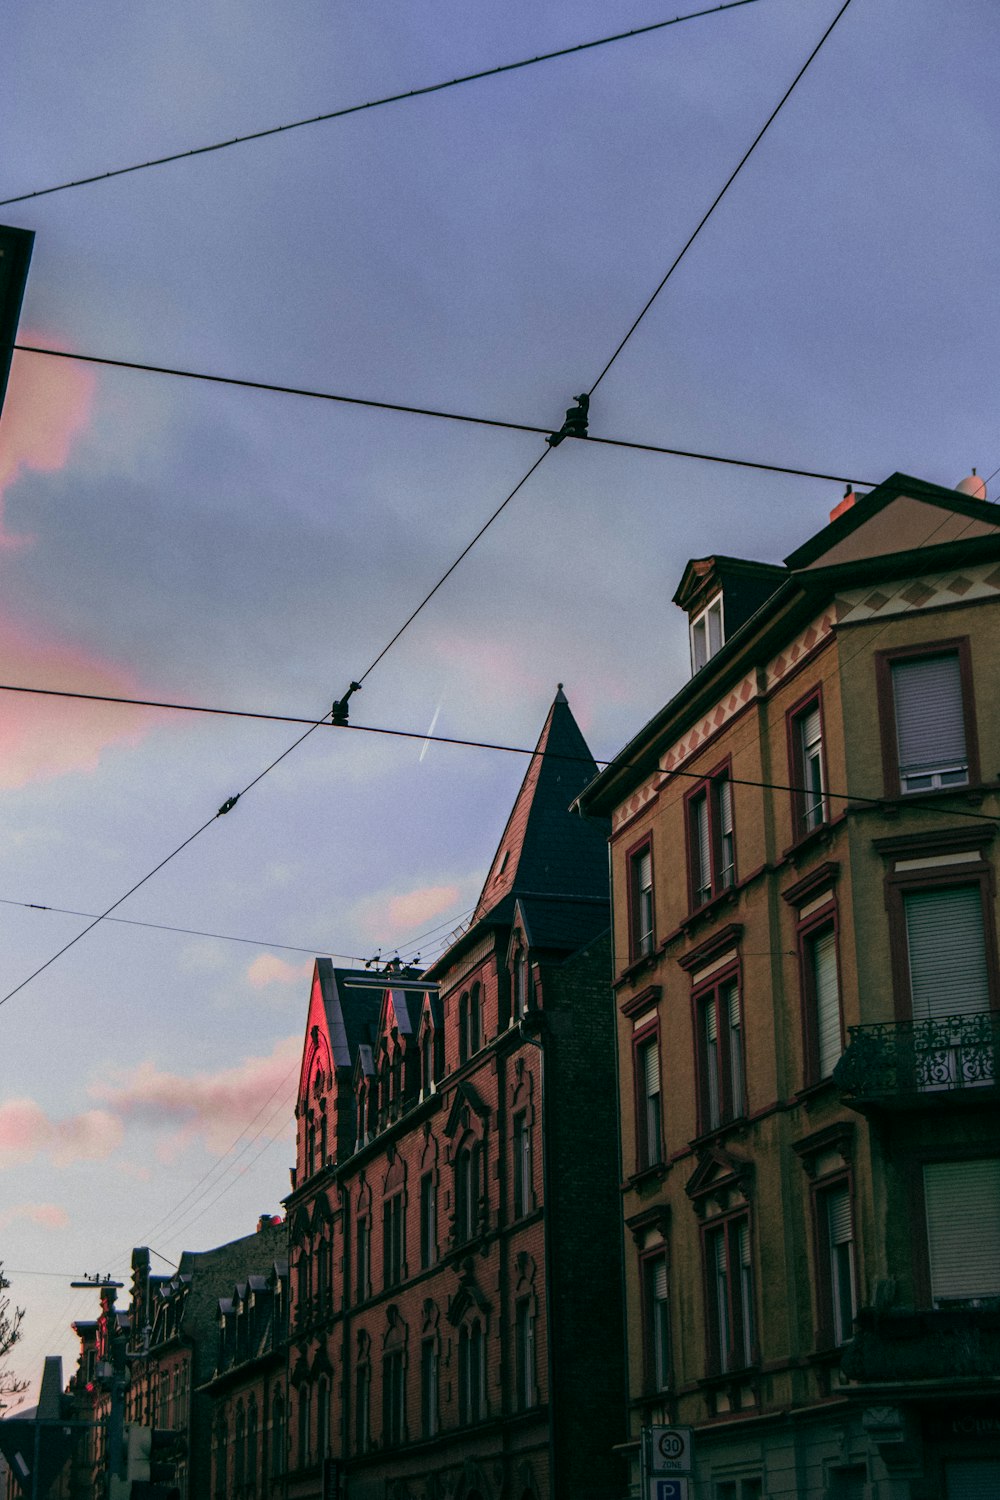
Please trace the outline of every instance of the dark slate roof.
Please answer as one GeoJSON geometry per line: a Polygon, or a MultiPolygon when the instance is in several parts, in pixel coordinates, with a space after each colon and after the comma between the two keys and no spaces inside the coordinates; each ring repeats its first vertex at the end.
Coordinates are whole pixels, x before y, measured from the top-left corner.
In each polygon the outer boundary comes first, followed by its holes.
{"type": "Polygon", "coordinates": [[[552,949],[572,953],[606,930],[609,924],[609,907],[606,899],[583,899],[567,898],[562,900],[527,897],[516,902],[531,950],[552,949]]]}
{"type": "Polygon", "coordinates": [[[586,822],[569,811],[570,804],[596,774],[597,767],[560,686],[547,717],[471,921],[473,926],[497,908],[508,895],[578,895],[608,899],[607,828],[598,822],[586,822]]]}
{"type": "MultiPolygon", "coordinates": [[[[561,899],[604,904],[604,920],[595,930],[587,927],[587,918],[579,917],[585,932],[580,942],[606,925],[609,896],[607,841],[611,824],[603,818],[582,819],[569,806],[596,774],[598,769],[560,685],[548,714],[468,928],[425,973],[432,979],[445,973],[463,951],[491,929],[505,929],[513,920],[516,901],[531,898],[547,903],[561,899]]],[[[556,924],[539,910],[540,930],[556,934],[556,924]]],[[[567,931],[573,922],[565,918],[567,931]]],[[[562,940],[551,945],[562,948],[562,940]]]]}
{"type": "Polygon", "coordinates": [[[331,1045],[337,1067],[351,1067],[362,1044],[371,1045],[377,1033],[382,997],[380,990],[356,988],[348,982],[352,979],[371,979],[370,972],[335,968],[330,959],[320,957],[316,962],[326,1013],[331,1045]]]}

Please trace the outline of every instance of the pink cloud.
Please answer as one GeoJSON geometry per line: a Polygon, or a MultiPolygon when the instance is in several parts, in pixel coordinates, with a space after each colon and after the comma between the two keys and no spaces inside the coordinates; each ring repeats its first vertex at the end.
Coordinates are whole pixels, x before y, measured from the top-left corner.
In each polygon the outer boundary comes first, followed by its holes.
{"type": "Polygon", "coordinates": [[[54,1231],[68,1227],[70,1221],[67,1212],[60,1206],[49,1203],[22,1203],[12,1207],[0,1215],[0,1228],[4,1228],[17,1220],[26,1220],[46,1229],[54,1231]]]}
{"type": "Polygon", "coordinates": [[[292,963],[271,953],[262,953],[249,964],[246,976],[252,987],[263,988],[273,984],[288,985],[298,985],[308,981],[314,964],[311,959],[301,963],[292,963]]]}
{"type": "MultiPolygon", "coordinates": [[[[3,527],[2,504],[7,489],[26,470],[54,472],[66,466],[74,442],[91,420],[96,382],[94,369],[74,362],[33,354],[14,352],[0,431],[0,548],[22,545],[31,538],[9,534],[3,527]]],[[[65,342],[34,330],[22,329],[19,342],[57,349],[65,342]]]]}
{"type": "Polygon", "coordinates": [[[460,901],[460,891],[456,885],[440,885],[420,888],[391,899],[386,909],[386,917],[391,928],[410,930],[458,908],[460,901]]]}
{"type": "Polygon", "coordinates": [[[382,946],[404,941],[418,929],[460,910],[463,904],[462,889],[456,884],[427,885],[403,892],[381,891],[363,897],[354,908],[352,916],[363,939],[382,946]]]}
{"type": "Polygon", "coordinates": [[[174,1155],[196,1139],[201,1137],[211,1151],[227,1152],[235,1137],[248,1127],[276,1140],[292,1130],[292,1111],[301,1051],[301,1036],[295,1035],[277,1043],[269,1056],[247,1057],[232,1067],[186,1075],[168,1072],[147,1061],[132,1070],[123,1070],[109,1082],[93,1086],[90,1093],[123,1120],[155,1128],[171,1127],[173,1133],[161,1144],[161,1155],[174,1155]]]}
{"type": "Polygon", "coordinates": [[[120,1144],[123,1132],[120,1120],[106,1110],[94,1109],[58,1120],[47,1115],[35,1101],[23,1098],[8,1100],[0,1106],[0,1167],[31,1161],[39,1154],[47,1154],[55,1166],[66,1166],[76,1161],[106,1159],[120,1144]]]}
{"type": "MultiPolygon", "coordinates": [[[[0,786],[11,788],[73,772],[95,770],[102,750],[114,743],[135,744],[146,734],[154,712],[125,706],[3,692],[0,719],[0,786]]],[[[122,668],[75,645],[35,634],[0,614],[0,656],[4,682],[119,696],[140,696],[134,680],[122,668]]]]}

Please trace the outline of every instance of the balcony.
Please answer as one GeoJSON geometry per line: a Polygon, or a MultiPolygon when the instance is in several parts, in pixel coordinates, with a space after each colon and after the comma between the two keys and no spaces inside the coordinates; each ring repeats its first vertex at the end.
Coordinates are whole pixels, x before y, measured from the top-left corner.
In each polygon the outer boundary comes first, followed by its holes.
{"type": "Polygon", "coordinates": [[[851,1026],[849,1043],[834,1071],[834,1079],[846,1099],[857,1107],[904,1108],[922,1107],[942,1100],[975,1105],[995,1102],[998,1081],[997,1060],[1000,1050],[1000,1012],[981,1012],[903,1022],[851,1026]]]}
{"type": "Polygon", "coordinates": [[[992,1384],[1000,1367],[1000,1307],[997,1299],[992,1299],[981,1308],[966,1307],[917,1312],[863,1308],[858,1315],[855,1337],[845,1350],[842,1371],[851,1380],[865,1384],[879,1382],[896,1383],[914,1380],[988,1378],[992,1384]]]}

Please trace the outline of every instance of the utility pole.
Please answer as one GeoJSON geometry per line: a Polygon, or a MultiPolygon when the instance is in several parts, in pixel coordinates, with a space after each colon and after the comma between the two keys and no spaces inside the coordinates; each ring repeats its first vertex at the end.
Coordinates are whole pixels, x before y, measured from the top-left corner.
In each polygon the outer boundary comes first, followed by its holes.
{"type": "Polygon", "coordinates": [[[125,1283],[113,1281],[109,1275],[96,1275],[70,1283],[73,1288],[97,1288],[101,1295],[101,1317],[99,1321],[98,1350],[100,1360],[95,1373],[102,1388],[110,1391],[110,1407],[107,1420],[108,1470],[108,1500],[114,1500],[120,1484],[125,1482],[125,1439],[124,1426],[126,1371],[126,1340],[117,1328],[116,1293],[125,1283]]]}

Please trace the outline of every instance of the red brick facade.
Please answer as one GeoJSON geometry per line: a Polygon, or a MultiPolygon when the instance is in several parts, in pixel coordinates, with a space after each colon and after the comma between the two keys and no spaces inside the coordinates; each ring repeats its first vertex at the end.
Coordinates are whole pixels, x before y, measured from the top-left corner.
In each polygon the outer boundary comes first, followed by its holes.
{"type": "Polygon", "coordinates": [[[289,1500],[339,1491],[351,1497],[447,1497],[451,1500],[544,1500],[559,1495],[608,1493],[621,1486],[612,1452],[622,1418],[615,1114],[609,969],[605,828],[570,815],[569,803],[596,769],[561,691],[554,702],[470,926],[426,975],[396,968],[378,976],[335,969],[318,959],[311,992],[299,1093],[297,1162],[289,1207],[291,1281],[289,1500]],[[595,1317],[595,1288],[609,1291],[595,1317]]]}

